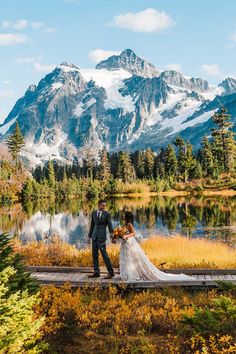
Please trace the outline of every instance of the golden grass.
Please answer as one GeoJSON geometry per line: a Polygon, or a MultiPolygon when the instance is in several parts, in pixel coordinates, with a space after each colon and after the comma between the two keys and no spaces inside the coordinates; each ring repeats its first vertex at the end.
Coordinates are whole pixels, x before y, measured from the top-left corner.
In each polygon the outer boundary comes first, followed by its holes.
{"type": "Polygon", "coordinates": [[[172,237],[156,237],[148,240],[142,243],[142,247],[152,262],[156,265],[166,262],[166,267],[175,268],[200,268],[198,267],[207,268],[207,267],[214,268],[236,268],[236,249],[229,248],[228,246],[220,242],[216,242],[203,239],[189,239],[182,236],[176,236],[172,237]]]}
{"type": "Polygon", "coordinates": [[[208,189],[201,191],[201,194],[205,196],[213,196],[217,195],[224,196],[234,196],[236,195],[236,191],[232,189],[213,190],[206,190],[208,189]]]}
{"type": "MultiPolygon", "coordinates": [[[[178,268],[182,269],[193,268],[236,268],[236,249],[230,248],[226,245],[220,242],[210,241],[203,239],[189,239],[182,236],[167,237],[157,236],[140,243],[142,247],[149,258],[158,268],[160,264],[165,262],[165,268],[178,268]]],[[[13,240],[14,249],[24,257],[26,265],[48,265],[71,266],[92,266],[92,257],[90,249],[78,250],[73,246],[60,241],[59,238],[54,238],[52,243],[48,244],[41,242],[33,242],[22,246],[19,241],[13,240]]],[[[119,245],[109,245],[108,252],[112,262],[115,267],[119,267],[119,245]]]]}

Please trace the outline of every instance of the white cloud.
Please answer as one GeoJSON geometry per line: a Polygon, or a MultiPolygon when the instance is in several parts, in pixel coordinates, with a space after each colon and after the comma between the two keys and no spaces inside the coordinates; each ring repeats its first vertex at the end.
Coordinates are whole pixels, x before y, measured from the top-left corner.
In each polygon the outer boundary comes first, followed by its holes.
{"type": "Polygon", "coordinates": [[[39,21],[31,21],[31,25],[32,29],[37,30],[37,29],[41,29],[45,27],[45,24],[43,22],[39,21]]]}
{"type": "Polygon", "coordinates": [[[20,57],[16,59],[15,62],[21,64],[27,64],[35,62],[36,59],[32,57],[20,57]]]}
{"type": "Polygon", "coordinates": [[[2,27],[5,29],[9,28],[11,26],[11,22],[7,20],[4,20],[2,23],[2,27]]]}
{"type": "Polygon", "coordinates": [[[53,70],[56,66],[57,65],[51,64],[43,64],[39,62],[35,62],[34,64],[34,68],[37,72],[46,73],[47,73],[53,70]]]}
{"type": "Polygon", "coordinates": [[[3,84],[6,85],[10,84],[12,82],[9,80],[3,80],[3,84]]]}
{"type": "Polygon", "coordinates": [[[14,97],[14,91],[12,90],[0,90],[0,97],[3,98],[10,98],[14,97]]]}
{"type": "Polygon", "coordinates": [[[174,22],[170,15],[168,15],[165,11],[161,11],[151,8],[146,9],[146,10],[135,13],[126,13],[119,15],[115,16],[110,24],[116,27],[118,27],[131,30],[135,32],[146,32],[144,33],[158,32],[162,31],[174,25],[174,22]]]}
{"type": "Polygon", "coordinates": [[[109,51],[100,49],[96,49],[89,52],[89,56],[90,60],[96,63],[100,62],[100,61],[104,60],[113,55],[118,55],[122,52],[120,51],[109,51]]]}
{"type": "Polygon", "coordinates": [[[26,43],[28,41],[28,37],[24,35],[16,33],[17,34],[9,33],[0,34],[0,46],[11,46],[13,45],[26,43]]]}
{"type": "Polygon", "coordinates": [[[180,72],[182,71],[182,66],[180,64],[176,63],[171,63],[173,64],[169,64],[165,65],[165,69],[170,70],[172,70],[180,72]]]}
{"type": "Polygon", "coordinates": [[[28,21],[26,20],[19,20],[15,22],[12,27],[15,29],[19,30],[24,29],[27,27],[28,27],[28,21]]]}
{"type": "Polygon", "coordinates": [[[30,64],[27,66],[37,72],[43,73],[47,73],[53,70],[56,66],[55,64],[44,64],[41,62],[42,58],[40,57],[36,58],[32,57],[20,57],[18,58],[14,59],[15,63],[22,64],[30,64]]]}
{"type": "Polygon", "coordinates": [[[220,77],[220,78],[224,76],[218,64],[203,64],[201,67],[204,72],[210,76],[216,77],[220,77]]]}
{"type": "Polygon", "coordinates": [[[228,38],[235,43],[236,43],[236,33],[233,34],[228,38]]]}
{"type": "Polygon", "coordinates": [[[2,23],[2,27],[5,29],[9,28],[13,29],[22,30],[28,28],[30,28],[34,30],[40,30],[48,34],[51,33],[56,32],[56,29],[51,27],[48,27],[44,22],[40,21],[30,21],[23,19],[12,22],[8,20],[4,20],[2,23]]]}
{"type": "Polygon", "coordinates": [[[20,30],[27,28],[29,24],[27,20],[23,19],[19,20],[18,20],[14,22],[12,22],[8,20],[4,20],[2,23],[2,27],[5,29],[10,28],[20,30]]]}
{"type": "Polygon", "coordinates": [[[45,27],[43,31],[48,34],[49,34],[57,32],[57,29],[50,27],[45,27]]]}

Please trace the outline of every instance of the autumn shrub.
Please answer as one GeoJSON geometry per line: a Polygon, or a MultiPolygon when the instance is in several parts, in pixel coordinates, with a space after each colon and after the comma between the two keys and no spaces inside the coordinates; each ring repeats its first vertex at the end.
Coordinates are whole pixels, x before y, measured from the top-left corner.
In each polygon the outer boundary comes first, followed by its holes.
{"type": "Polygon", "coordinates": [[[107,290],[86,286],[80,289],[73,289],[68,285],[61,288],[50,286],[41,289],[41,301],[37,307],[36,314],[45,317],[43,329],[45,337],[54,349],[56,345],[67,346],[67,351],[60,351],[74,353],[83,345],[84,353],[105,353],[180,353],[234,353],[236,333],[233,327],[235,322],[234,315],[235,298],[230,291],[226,291],[223,297],[217,290],[194,292],[190,293],[185,290],[179,289],[148,290],[137,293],[127,291],[124,287],[118,288],[111,286],[107,290]],[[200,330],[196,331],[197,324],[207,322],[208,318],[205,311],[209,307],[217,320],[225,328],[217,332],[217,328],[211,326],[208,332],[200,330]],[[192,324],[185,319],[194,319],[195,331],[192,324]]]}

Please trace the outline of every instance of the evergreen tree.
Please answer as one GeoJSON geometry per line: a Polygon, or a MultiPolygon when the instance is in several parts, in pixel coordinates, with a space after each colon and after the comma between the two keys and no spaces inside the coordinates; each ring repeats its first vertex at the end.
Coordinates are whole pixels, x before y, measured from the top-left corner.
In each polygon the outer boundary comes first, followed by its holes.
{"type": "Polygon", "coordinates": [[[196,163],[195,167],[191,170],[190,171],[190,177],[193,178],[202,178],[202,169],[201,165],[199,161],[196,161],[196,163]]]}
{"type": "Polygon", "coordinates": [[[151,148],[148,148],[144,153],[145,172],[145,177],[148,179],[152,179],[154,175],[154,160],[155,156],[151,148]]]}
{"type": "Polygon", "coordinates": [[[145,178],[145,155],[143,151],[135,151],[131,156],[131,160],[133,165],[135,169],[135,171],[137,178],[141,179],[145,178]]]}
{"type": "Polygon", "coordinates": [[[111,175],[111,171],[110,164],[108,157],[108,153],[107,153],[106,149],[103,149],[100,153],[100,164],[98,173],[99,179],[100,179],[106,182],[110,179],[111,175]]]}
{"type": "Polygon", "coordinates": [[[165,154],[165,174],[168,176],[173,176],[176,174],[177,168],[177,159],[174,148],[173,147],[171,144],[169,144],[166,149],[165,154]]]}
{"type": "Polygon", "coordinates": [[[192,150],[192,146],[188,141],[186,144],[182,138],[177,138],[175,142],[175,144],[178,148],[178,170],[179,174],[183,176],[185,182],[187,182],[189,177],[190,172],[195,168],[196,164],[196,159],[193,154],[192,150]]]}
{"type": "Polygon", "coordinates": [[[14,267],[15,271],[14,275],[12,275],[11,279],[11,283],[9,289],[10,292],[15,292],[21,290],[21,291],[26,290],[30,293],[36,293],[38,290],[38,281],[32,278],[29,273],[25,271],[22,263],[21,256],[13,251],[13,249],[10,243],[10,235],[6,233],[0,235],[0,272],[4,270],[5,268],[10,267],[14,267]]]}
{"type": "Polygon", "coordinates": [[[51,188],[55,188],[56,179],[55,178],[54,165],[52,160],[49,160],[48,165],[48,183],[51,188]]]}
{"type": "Polygon", "coordinates": [[[202,142],[201,157],[202,171],[204,176],[211,176],[213,175],[214,165],[214,159],[211,145],[207,137],[204,137],[202,142]]]}
{"type": "Polygon", "coordinates": [[[83,160],[83,165],[84,175],[88,178],[92,179],[94,178],[96,163],[93,152],[89,149],[88,148],[85,152],[85,158],[83,160]]]}
{"type": "Polygon", "coordinates": [[[39,289],[38,282],[31,277],[29,273],[25,272],[20,256],[14,252],[10,244],[10,234],[0,234],[0,353],[28,353],[26,352],[38,353],[46,349],[45,345],[42,341],[40,345],[36,344],[42,337],[42,333],[40,329],[43,323],[43,319],[41,318],[36,319],[33,307],[39,302],[38,293],[37,295],[39,289]]]}
{"type": "Polygon", "coordinates": [[[219,112],[214,114],[212,118],[217,127],[212,129],[212,134],[213,142],[212,142],[214,153],[217,159],[218,163],[218,168],[222,167],[222,172],[233,172],[235,168],[235,155],[236,151],[235,146],[234,133],[230,130],[232,127],[232,123],[228,120],[230,120],[230,116],[227,112],[226,108],[222,107],[219,112]]]}
{"type": "Polygon", "coordinates": [[[117,178],[118,176],[118,169],[119,157],[118,153],[114,153],[112,154],[108,154],[111,170],[111,173],[113,177],[113,178],[117,178]]]}
{"type": "Polygon", "coordinates": [[[135,178],[135,171],[133,165],[132,165],[129,153],[122,151],[119,153],[118,166],[118,177],[124,182],[132,182],[135,178]]]}
{"type": "Polygon", "coordinates": [[[32,198],[33,194],[33,186],[32,179],[28,178],[27,179],[23,187],[22,193],[25,200],[30,199],[32,198]]]}
{"type": "Polygon", "coordinates": [[[17,166],[18,162],[18,155],[21,149],[25,144],[23,136],[21,133],[18,123],[17,121],[15,127],[15,128],[12,134],[8,137],[7,142],[8,148],[12,156],[13,161],[17,162],[16,163],[17,166]]]}
{"type": "Polygon", "coordinates": [[[26,290],[13,293],[10,290],[12,277],[13,279],[17,271],[12,267],[8,267],[0,271],[0,312],[1,316],[0,323],[0,353],[39,353],[44,351],[47,347],[43,341],[42,343],[42,338],[43,334],[41,330],[44,320],[41,316],[36,319],[34,308],[39,302],[39,296],[36,294],[29,294],[26,290]]]}

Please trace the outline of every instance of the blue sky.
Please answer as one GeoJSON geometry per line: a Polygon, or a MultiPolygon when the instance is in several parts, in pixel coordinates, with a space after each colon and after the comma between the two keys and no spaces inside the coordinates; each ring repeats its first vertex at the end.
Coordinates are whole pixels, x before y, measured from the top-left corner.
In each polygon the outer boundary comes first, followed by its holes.
{"type": "Polygon", "coordinates": [[[137,54],[153,63],[160,69],[171,68],[176,68],[186,75],[207,78],[212,85],[219,82],[226,76],[236,76],[236,0],[91,0],[0,0],[1,7],[0,22],[0,123],[5,117],[15,102],[25,91],[31,83],[37,83],[53,66],[65,61],[71,62],[81,67],[93,67],[98,60],[106,56],[108,51],[114,52],[129,48],[133,49],[137,54]]]}

